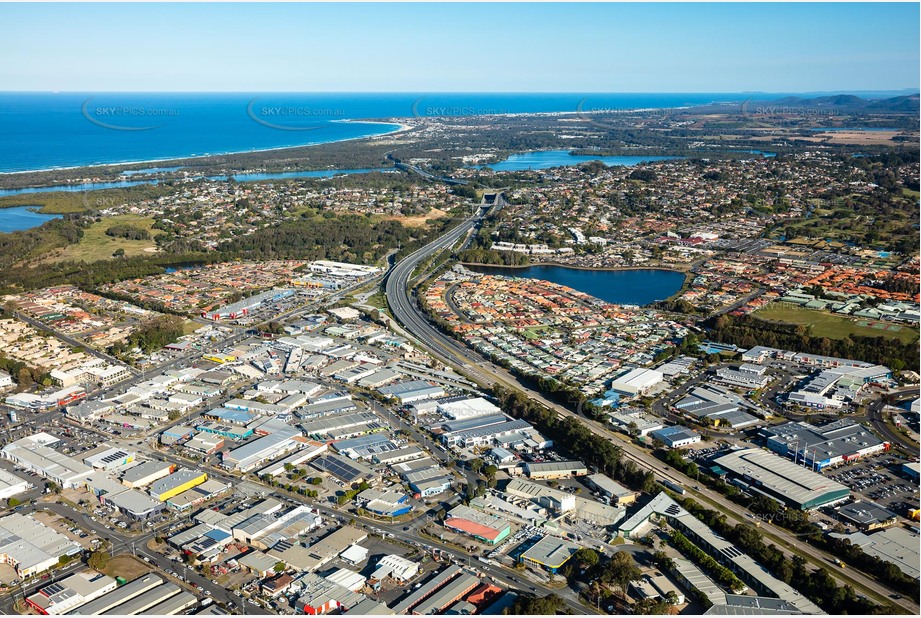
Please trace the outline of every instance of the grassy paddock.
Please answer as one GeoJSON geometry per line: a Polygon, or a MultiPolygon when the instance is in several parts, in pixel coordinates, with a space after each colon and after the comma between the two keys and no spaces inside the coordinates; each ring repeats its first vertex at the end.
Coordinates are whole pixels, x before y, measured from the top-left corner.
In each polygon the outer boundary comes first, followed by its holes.
{"type": "Polygon", "coordinates": [[[123,249],[127,257],[145,255],[149,256],[155,253],[156,245],[154,237],[161,232],[151,229],[155,222],[153,218],[130,214],[126,214],[103,218],[85,229],[83,238],[76,244],[65,247],[49,256],[52,261],[71,260],[90,262],[112,258],[114,252],[119,249],[123,249]],[[105,235],[106,230],[115,225],[130,225],[147,230],[152,237],[147,240],[132,240],[105,235]]]}

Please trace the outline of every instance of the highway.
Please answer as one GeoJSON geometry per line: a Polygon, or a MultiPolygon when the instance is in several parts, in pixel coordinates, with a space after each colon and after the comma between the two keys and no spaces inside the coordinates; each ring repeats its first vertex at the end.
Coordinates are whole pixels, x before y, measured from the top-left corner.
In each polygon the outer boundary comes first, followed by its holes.
{"type": "MultiPolygon", "coordinates": [[[[595,433],[606,437],[621,449],[622,455],[644,469],[654,472],[657,478],[669,480],[687,488],[688,493],[706,506],[727,514],[738,522],[745,523],[747,510],[705,487],[699,490],[693,489],[693,481],[620,436],[601,423],[578,415],[522,384],[515,376],[491,363],[432,325],[427,316],[414,301],[410,280],[411,275],[418,265],[435,253],[453,244],[484,215],[482,211],[465,223],[400,261],[390,272],[385,281],[385,292],[392,315],[405,334],[419,343],[421,347],[445,364],[454,367],[475,382],[487,388],[497,383],[523,392],[531,399],[555,411],[562,417],[575,416],[595,433]]],[[[856,587],[878,602],[885,604],[891,603],[912,614],[919,614],[919,605],[907,599],[893,600],[894,591],[866,575],[852,569],[846,571],[833,563],[835,557],[809,545],[787,530],[764,521],[759,529],[768,542],[774,541],[788,555],[800,555],[814,566],[826,568],[840,584],[849,584],[856,587]]]]}
{"type": "MultiPolygon", "coordinates": [[[[867,409],[868,419],[873,428],[894,446],[901,446],[906,452],[917,456],[918,446],[908,437],[893,429],[885,420],[883,410],[887,405],[885,399],[880,399],[870,404],[867,409]]],[[[916,386],[894,390],[889,394],[894,396],[896,402],[916,399],[919,394],[919,388],[916,386]]]]}

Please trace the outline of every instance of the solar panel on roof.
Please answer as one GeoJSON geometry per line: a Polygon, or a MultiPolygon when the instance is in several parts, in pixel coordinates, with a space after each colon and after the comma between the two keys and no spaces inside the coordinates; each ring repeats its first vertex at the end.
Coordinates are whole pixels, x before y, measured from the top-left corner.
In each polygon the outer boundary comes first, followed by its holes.
{"type": "Polygon", "coordinates": [[[313,465],[321,470],[329,473],[344,481],[349,482],[362,476],[362,472],[357,468],[344,461],[326,456],[318,458],[313,465]]]}
{"type": "Polygon", "coordinates": [[[56,594],[62,591],[64,587],[58,583],[55,583],[45,587],[42,592],[49,596],[56,594]]]}
{"type": "Polygon", "coordinates": [[[721,551],[729,558],[734,558],[743,555],[741,551],[734,546],[726,548],[721,551]]]}
{"type": "Polygon", "coordinates": [[[283,552],[293,547],[293,543],[287,540],[282,540],[275,545],[273,549],[274,549],[280,552],[283,552]]]}

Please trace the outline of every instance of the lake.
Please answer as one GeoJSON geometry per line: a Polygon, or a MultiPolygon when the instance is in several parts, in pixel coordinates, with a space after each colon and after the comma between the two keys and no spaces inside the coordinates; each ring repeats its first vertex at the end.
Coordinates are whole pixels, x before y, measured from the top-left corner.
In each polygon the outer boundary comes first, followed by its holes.
{"type": "Polygon", "coordinates": [[[38,213],[31,210],[32,206],[19,206],[21,207],[4,208],[0,209],[0,232],[5,233],[24,230],[39,226],[47,221],[61,217],[61,215],[50,215],[38,213]]]}
{"type": "Polygon", "coordinates": [[[592,161],[600,161],[609,166],[633,166],[643,162],[679,159],[684,157],[664,156],[607,156],[573,155],[568,150],[548,150],[514,154],[503,161],[487,166],[494,171],[514,171],[537,170],[563,166],[573,166],[592,161]]]}
{"type": "Polygon", "coordinates": [[[644,305],[668,298],[677,292],[683,284],[685,279],[684,273],[669,270],[649,269],[621,270],[590,270],[551,265],[538,265],[521,268],[507,268],[487,266],[471,265],[466,267],[478,273],[545,280],[569,287],[610,303],[644,305]]]}

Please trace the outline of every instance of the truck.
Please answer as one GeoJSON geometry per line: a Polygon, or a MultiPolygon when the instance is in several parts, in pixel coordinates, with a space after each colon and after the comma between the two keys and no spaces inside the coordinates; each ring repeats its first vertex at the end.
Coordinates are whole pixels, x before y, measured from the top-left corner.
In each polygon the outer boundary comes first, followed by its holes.
{"type": "Polygon", "coordinates": [[[657,481],[666,488],[670,490],[679,495],[684,495],[686,492],[685,488],[679,484],[671,481],[667,479],[658,479],[657,481]]]}

